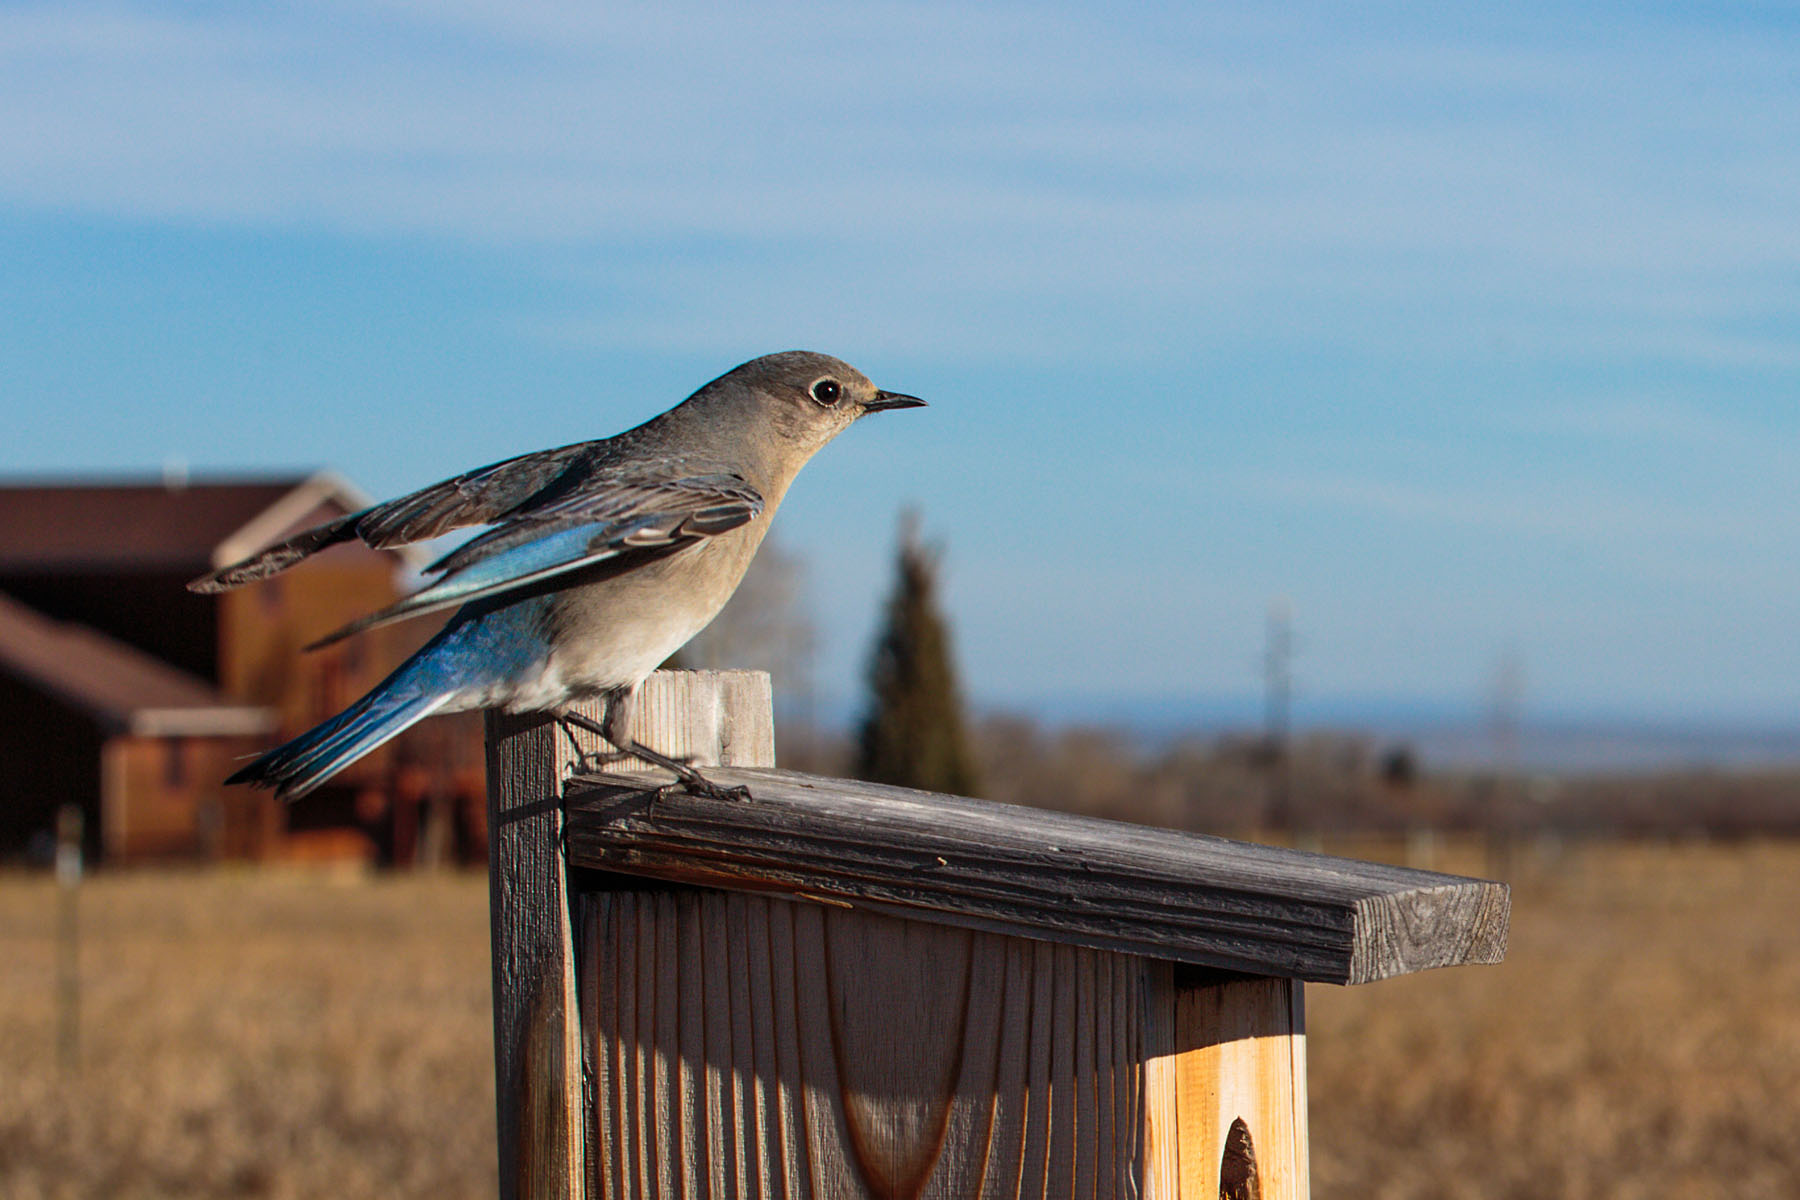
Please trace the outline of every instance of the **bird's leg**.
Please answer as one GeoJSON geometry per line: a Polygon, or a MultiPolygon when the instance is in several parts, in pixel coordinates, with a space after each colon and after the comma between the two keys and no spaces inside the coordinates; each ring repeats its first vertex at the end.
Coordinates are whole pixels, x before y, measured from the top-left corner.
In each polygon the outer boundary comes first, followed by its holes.
{"type": "Polygon", "coordinates": [[[629,753],[678,775],[678,783],[670,786],[679,787],[690,794],[723,801],[749,800],[750,796],[748,788],[740,785],[726,786],[711,781],[690,764],[663,755],[636,741],[630,741],[629,753]]]}
{"type": "Polygon", "coordinates": [[[679,787],[690,794],[724,801],[747,800],[751,796],[747,787],[720,785],[708,779],[690,764],[659,753],[633,738],[629,732],[633,691],[620,691],[608,698],[604,724],[573,710],[565,710],[558,720],[598,735],[624,754],[635,756],[677,775],[679,787]]]}
{"type": "Polygon", "coordinates": [[[610,751],[599,750],[583,751],[575,731],[579,729],[598,736],[604,741],[611,744],[603,725],[570,708],[559,713],[555,719],[575,746],[579,756],[574,767],[575,774],[601,770],[605,765],[627,757],[627,752],[617,749],[610,751]]]}

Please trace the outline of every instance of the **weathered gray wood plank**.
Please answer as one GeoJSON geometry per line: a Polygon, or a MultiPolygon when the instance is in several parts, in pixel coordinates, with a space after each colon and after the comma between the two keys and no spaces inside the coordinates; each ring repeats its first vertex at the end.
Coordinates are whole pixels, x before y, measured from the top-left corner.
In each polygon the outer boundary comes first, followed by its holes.
{"type": "Polygon", "coordinates": [[[569,858],[578,866],[749,891],[780,892],[918,919],[1171,959],[1252,974],[1339,983],[1360,983],[1438,966],[1499,961],[1505,951],[1509,890],[1502,884],[1032,809],[782,771],[717,769],[712,777],[751,788],[751,802],[720,802],[677,793],[652,801],[650,776],[594,776],[570,780],[566,792],[569,858]]]}
{"type": "Polygon", "coordinates": [[[500,1196],[506,1200],[573,1199],[584,1194],[585,1138],[581,1122],[582,1070],[566,866],[562,850],[561,772],[554,767],[554,727],[545,719],[492,713],[487,716],[490,892],[500,1196]]]}

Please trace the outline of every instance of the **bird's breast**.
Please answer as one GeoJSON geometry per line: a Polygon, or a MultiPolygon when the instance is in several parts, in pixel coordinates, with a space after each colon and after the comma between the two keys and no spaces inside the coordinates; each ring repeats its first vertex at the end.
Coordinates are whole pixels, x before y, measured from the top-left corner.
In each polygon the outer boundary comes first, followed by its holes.
{"type": "Polygon", "coordinates": [[[638,684],[717,616],[737,588],[767,529],[767,513],[750,523],[614,577],[568,589],[553,597],[545,674],[569,692],[587,695],[638,684]]]}

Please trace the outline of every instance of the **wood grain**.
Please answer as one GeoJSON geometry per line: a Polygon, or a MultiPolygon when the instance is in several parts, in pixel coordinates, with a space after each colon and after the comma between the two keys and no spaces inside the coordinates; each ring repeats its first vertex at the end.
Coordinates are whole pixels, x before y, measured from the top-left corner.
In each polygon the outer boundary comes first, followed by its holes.
{"type": "Polygon", "coordinates": [[[582,897],[584,984],[593,1063],[598,1194],[607,1197],[813,1197],[817,1198],[1136,1197],[1141,1164],[1145,979],[1158,965],[1124,955],[905,921],[835,907],[695,889],[595,891],[582,897]]]}
{"type": "Polygon", "coordinates": [[[1302,1200],[1309,1196],[1309,1155],[1306,1108],[1304,985],[1286,979],[1256,979],[1178,988],[1176,996],[1174,1069],[1179,1120],[1180,1196],[1302,1200]]]}
{"type": "Polygon", "coordinates": [[[606,775],[569,781],[569,851],[574,864],[679,882],[808,897],[931,922],[1029,936],[1260,975],[1356,984],[1438,966],[1498,961],[1504,953],[1510,894],[1502,884],[1021,807],[773,770],[719,770],[714,778],[750,787],[751,802],[723,802],[676,793],[652,802],[650,777],[606,775]]]}
{"type": "Polygon", "coordinates": [[[776,771],[767,677],[738,671],[653,675],[636,710],[636,736],[753,793],[748,802],[656,793],[666,778],[634,773],[565,778],[582,751],[606,749],[534,720],[490,719],[496,1045],[503,1195],[639,1197],[1122,1197],[1284,1200],[1308,1195],[1303,981],[1360,982],[1447,964],[1497,961],[1505,949],[1509,894],[1503,885],[1010,806],[776,771]]]}
{"type": "MultiPolygon", "coordinates": [[[[513,716],[491,713],[487,716],[490,881],[500,1193],[504,1198],[573,1197],[584,1195],[588,1163],[584,1078],[562,797],[564,779],[585,753],[603,748],[592,742],[576,743],[546,715],[513,716]]],[[[632,725],[639,740],[703,766],[722,762],[756,766],[773,765],[773,726],[768,675],[758,671],[657,672],[641,687],[632,725]]],[[[659,1147],[666,1141],[665,1126],[644,1125],[639,1132],[659,1147]]],[[[657,1162],[674,1162],[665,1149],[657,1162]]],[[[618,765],[642,768],[634,758],[618,765]]]]}
{"type": "MultiPolygon", "coordinates": [[[[743,670],[656,671],[639,688],[633,708],[633,736],[654,750],[697,766],[774,767],[775,755],[771,681],[768,672],[743,670]]],[[[609,758],[606,773],[656,773],[656,769],[633,756],[620,755],[597,735],[577,728],[572,745],[566,733],[559,744],[570,762],[582,752],[609,758]]],[[[572,707],[598,722],[603,719],[602,705],[588,701],[572,707]]]]}
{"type": "Polygon", "coordinates": [[[553,763],[555,727],[546,718],[487,715],[490,889],[500,1196],[509,1200],[580,1196],[585,1175],[580,1037],[562,835],[561,778],[553,763]]]}
{"type": "Polygon", "coordinates": [[[1173,963],[1151,960],[1146,963],[1145,990],[1145,1026],[1143,1042],[1143,1090],[1144,1094],[1142,1200],[1178,1200],[1182,1196],[1181,1141],[1175,1027],[1176,992],[1173,963]]]}

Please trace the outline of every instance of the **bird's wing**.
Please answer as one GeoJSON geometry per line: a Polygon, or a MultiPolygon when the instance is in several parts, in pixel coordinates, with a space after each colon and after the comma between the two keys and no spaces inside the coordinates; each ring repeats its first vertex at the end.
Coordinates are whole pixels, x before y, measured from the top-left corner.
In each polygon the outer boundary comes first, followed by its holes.
{"type": "Polygon", "coordinates": [[[593,469],[576,488],[559,489],[540,503],[511,512],[494,527],[443,557],[426,570],[440,576],[435,582],[391,606],[357,620],[313,644],[325,645],[359,631],[408,617],[525,589],[557,576],[615,560],[621,565],[659,556],[746,524],[763,510],[763,498],[741,475],[728,471],[696,474],[677,472],[678,463],[664,461],[593,469]]]}
{"type": "Polygon", "coordinates": [[[190,590],[203,593],[220,592],[271,576],[324,548],[358,538],[373,548],[386,548],[429,539],[458,528],[493,523],[554,487],[589,456],[599,443],[587,442],[536,452],[504,460],[309,529],[244,560],[202,576],[187,585],[190,590]]]}

